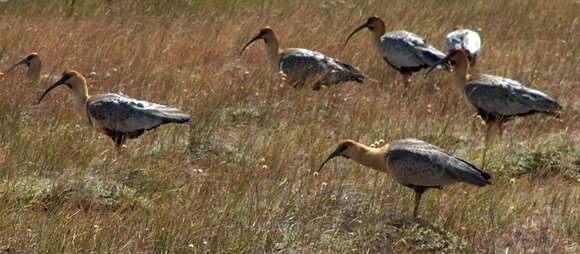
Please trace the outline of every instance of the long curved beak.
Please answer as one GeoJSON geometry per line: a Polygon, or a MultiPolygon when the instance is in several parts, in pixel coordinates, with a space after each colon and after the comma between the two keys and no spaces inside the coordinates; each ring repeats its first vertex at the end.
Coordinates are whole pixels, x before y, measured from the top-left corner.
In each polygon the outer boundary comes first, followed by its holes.
{"type": "Polygon", "coordinates": [[[351,37],[358,32],[363,29],[368,27],[368,24],[366,23],[360,26],[356,29],[350,34],[349,35],[346,40],[344,44],[344,46],[346,46],[351,37]]]}
{"type": "Polygon", "coordinates": [[[63,77],[61,79],[49,87],[42,95],[38,101],[38,104],[40,104],[40,103],[45,96],[52,90],[57,87],[61,85],[69,85],[65,83],[66,79],[67,78],[63,77]]]}
{"type": "Polygon", "coordinates": [[[3,74],[8,74],[10,72],[15,68],[20,65],[25,64],[27,61],[26,57],[25,59],[23,59],[12,66],[3,74]]]}
{"type": "Polygon", "coordinates": [[[450,59],[454,56],[455,56],[456,52],[454,51],[453,51],[447,55],[447,56],[436,63],[431,67],[425,75],[426,78],[433,70],[434,69],[441,65],[449,63],[450,59]]]}
{"type": "Polygon", "coordinates": [[[340,149],[335,150],[332,154],[329,155],[329,156],[321,165],[317,171],[318,172],[320,172],[323,167],[327,162],[336,157],[341,156],[342,152],[340,149]]]}
{"type": "Polygon", "coordinates": [[[257,40],[261,39],[261,34],[258,34],[247,43],[245,45],[240,52],[240,56],[241,56],[245,49],[251,44],[257,40]]]}

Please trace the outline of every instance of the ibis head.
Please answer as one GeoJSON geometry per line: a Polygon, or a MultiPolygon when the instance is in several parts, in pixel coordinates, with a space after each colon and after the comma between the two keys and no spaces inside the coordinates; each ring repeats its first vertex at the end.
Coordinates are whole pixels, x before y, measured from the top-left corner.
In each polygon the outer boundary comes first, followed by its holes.
{"type": "Polygon", "coordinates": [[[425,75],[426,76],[430,74],[432,70],[436,68],[437,66],[442,65],[448,63],[453,66],[459,65],[462,66],[467,66],[469,62],[467,55],[467,53],[462,49],[452,49],[449,54],[431,67],[425,75]]]}
{"type": "Polygon", "coordinates": [[[5,73],[6,74],[8,73],[20,65],[26,64],[29,68],[35,65],[39,65],[40,63],[40,59],[37,53],[31,53],[24,58],[19,61],[9,68],[5,73]]]}
{"type": "Polygon", "coordinates": [[[88,97],[87,84],[86,80],[84,76],[78,72],[74,70],[68,70],[63,73],[61,79],[52,85],[43,93],[38,102],[39,104],[45,96],[53,89],[62,85],[65,85],[71,89],[75,93],[80,95],[84,95],[88,97]]]}
{"type": "Polygon", "coordinates": [[[245,44],[240,53],[240,56],[248,46],[254,42],[261,39],[265,41],[267,43],[272,42],[277,40],[274,32],[271,28],[267,26],[259,30],[259,31],[256,36],[252,38],[249,42],[245,44]]]}
{"type": "Polygon", "coordinates": [[[345,46],[353,35],[367,27],[374,35],[381,37],[380,36],[385,33],[385,24],[383,20],[377,16],[372,16],[368,18],[366,22],[354,30],[347,38],[345,42],[345,46]]]}
{"type": "Polygon", "coordinates": [[[336,157],[341,156],[346,158],[349,159],[357,153],[362,150],[357,142],[350,140],[342,140],[334,152],[331,153],[328,157],[321,165],[318,170],[319,173],[320,171],[326,163],[336,157]]]}

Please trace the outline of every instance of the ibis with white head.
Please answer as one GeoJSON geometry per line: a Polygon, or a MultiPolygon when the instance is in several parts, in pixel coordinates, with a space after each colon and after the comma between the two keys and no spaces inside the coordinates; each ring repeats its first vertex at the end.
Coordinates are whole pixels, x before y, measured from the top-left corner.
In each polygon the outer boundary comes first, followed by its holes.
{"type": "Polygon", "coordinates": [[[353,35],[367,27],[371,32],[371,41],[379,53],[386,63],[402,75],[402,82],[406,87],[411,83],[410,78],[412,74],[421,70],[432,66],[445,57],[445,54],[430,45],[426,43],[424,39],[417,35],[406,31],[398,31],[386,32],[385,24],[383,20],[377,16],[373,16],[368,18],[366,22],[354,30],[346,39],[345,46],[353,35]]]}
{"type": "Polygon", "coordinates": [[[151,130],[165,124],[172,123],[186,123],[190,121],[190,116],[175,108],[140,100],[133,99],[119,94],[109,93],[90,96],[88,92],[87,82],[84,76],[75,70],[68,70],[63,73],[62,78],[51,86],[43,93],[38,102],[40,103],[45,96],[52,90],[64,84],[71,89],[76,110],[82,118],[86,117],[90,125],[111,138],[115,142],[118,153],[121,149],[126,139],[134,139],[139,137],[146,131],[151,130]]]}
{"type": "Polygon", "coordinates": [[[456,88],[464,94],[471,105],[476,109],[478,113],[487,125],[486,140],[489,140],[491,131],[494,125],[498,128],[501,136],[503,132],[503,124],[515,118],[540,113],[556,117],[559,117],[559,112],[562,108],[560,104],[554,99],[542,92],[537,90],[525,87],[517,81],[502,77],[493,75],[475,73],[470,73],[470,63],[468,57],[468,53],[462,49],[452,50],[448,56],[440,61],[442,63],[449,62],[453,65],[454,83],[456,88]]]}
{"type": "Polygon", "coordinates": [[[478,33],[472,30],[460,28],[458,27],[457,29],[447,34],[444,45],[444,50],[449,54],[452,50],[456,50],[460,49],[464,50],[467,56],[471,66],[475,65],[479,56],[481,49],[481,39],[478,33]]]}
{"type": "Polygon", "coordinates": [[[412,217],[416,218],[423,193],[429,189],[442,187],[461,182],[480,187],[491,184],[491,176],[470,163],[456,156],[450,154],[439,147],[417,139],[402,139],[393,141],[380,147],[373,148],[351,140],[345,140],[340,143],[335,151],[323,162],[318,171],[322,169],[325,164],[333,158],[341,156],[368,167],[390,175],[399,183],[415,191],[415,204],[412,217]]]}
{"type": "Polygon", "coordinates": [[[264,40],[267,58],[272,68],[278,73],[289,83],[296,87],[300,87],[306,84],[314,84],[314,89],[318,89],[322,86],[332,85],[352,81],[359,83],[364,83],[366,77],[356,68],[350,65],[324,55],[321,53],[301,48],[289,48],[281,49],[275,32],[270,27],[265,27],[260,30],[257,35],[248,42],[242,49],[240,53],[241,55],[249,45],[258,40],[264,40]]]}

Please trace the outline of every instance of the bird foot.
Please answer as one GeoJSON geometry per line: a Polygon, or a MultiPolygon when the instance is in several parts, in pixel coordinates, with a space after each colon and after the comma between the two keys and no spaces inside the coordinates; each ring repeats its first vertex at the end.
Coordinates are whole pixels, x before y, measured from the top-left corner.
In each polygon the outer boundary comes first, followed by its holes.
{"type": "Polygon", "coordinates": [[[127,146],[125,145],[120,145],[122,146],[117,146],[116,149],[116,155],[117,159],[121,157],[123,153],[127,148],[127,146]]]}

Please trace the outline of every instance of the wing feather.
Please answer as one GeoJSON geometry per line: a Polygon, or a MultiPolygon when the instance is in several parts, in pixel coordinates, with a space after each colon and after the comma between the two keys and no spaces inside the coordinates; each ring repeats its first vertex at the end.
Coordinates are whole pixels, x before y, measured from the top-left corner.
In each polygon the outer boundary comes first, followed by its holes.
{"type": "Polygon", "coordinates": [[[414,139],[406,139],[396,141],[391,143],[386,156],[388,166],[393,172],[398,181],[405,185],[436,187],[452,184],[456,182],[463,182],[478,186],[483,186],[489,184],[490,176],[473,165],[464,160],[449,154],[445,151],[438,147],[422,141],[414,139]]]}
{"type": "Polygon", "coordinates": [[[324,55],[318,52],[297,48],[286,49],[280,60],[279,68],[282,73],[291,79],[303,81],[315,79],[318,82],[328,84],[334,84],[349,81],[363,82],[365,77],[357,68],[337,60],[324,55]]]}
{"type": "Polygon", "coordinates": [[[142,130],[148,130],[159,126],[166,123],[184,123],[189,121],[191,117],[177,109],[145,101],[137,100],[116,94],[103,94],[91,98],[87,105],[87,111],[90,116],[101,124],[104,128],[127,133],[142,130]]]}
{"type": "Polygon", "coordinates": [[[551,113],[561,109],[561,106],[552,98],[540,91],[522,86],[519,82],[509,79],[491,75],[480,75],[478,78],[468,81],[465,88],[466,95],[469,101],[477,107],[487,112],[507,116],[525,115],[526,114],[536,112],[551,113]]]}
{"type": "Polygon", "coordinates": [[[388,62],[398,69],[405,67],[429,67],[440,61],[441,59],[445,58],[445,54],[425,42],[424,39],[417,35],[406,31],[395,31],[386,33],[380,38],[380,46],[379,48],[382,55],[388,62]]]}

